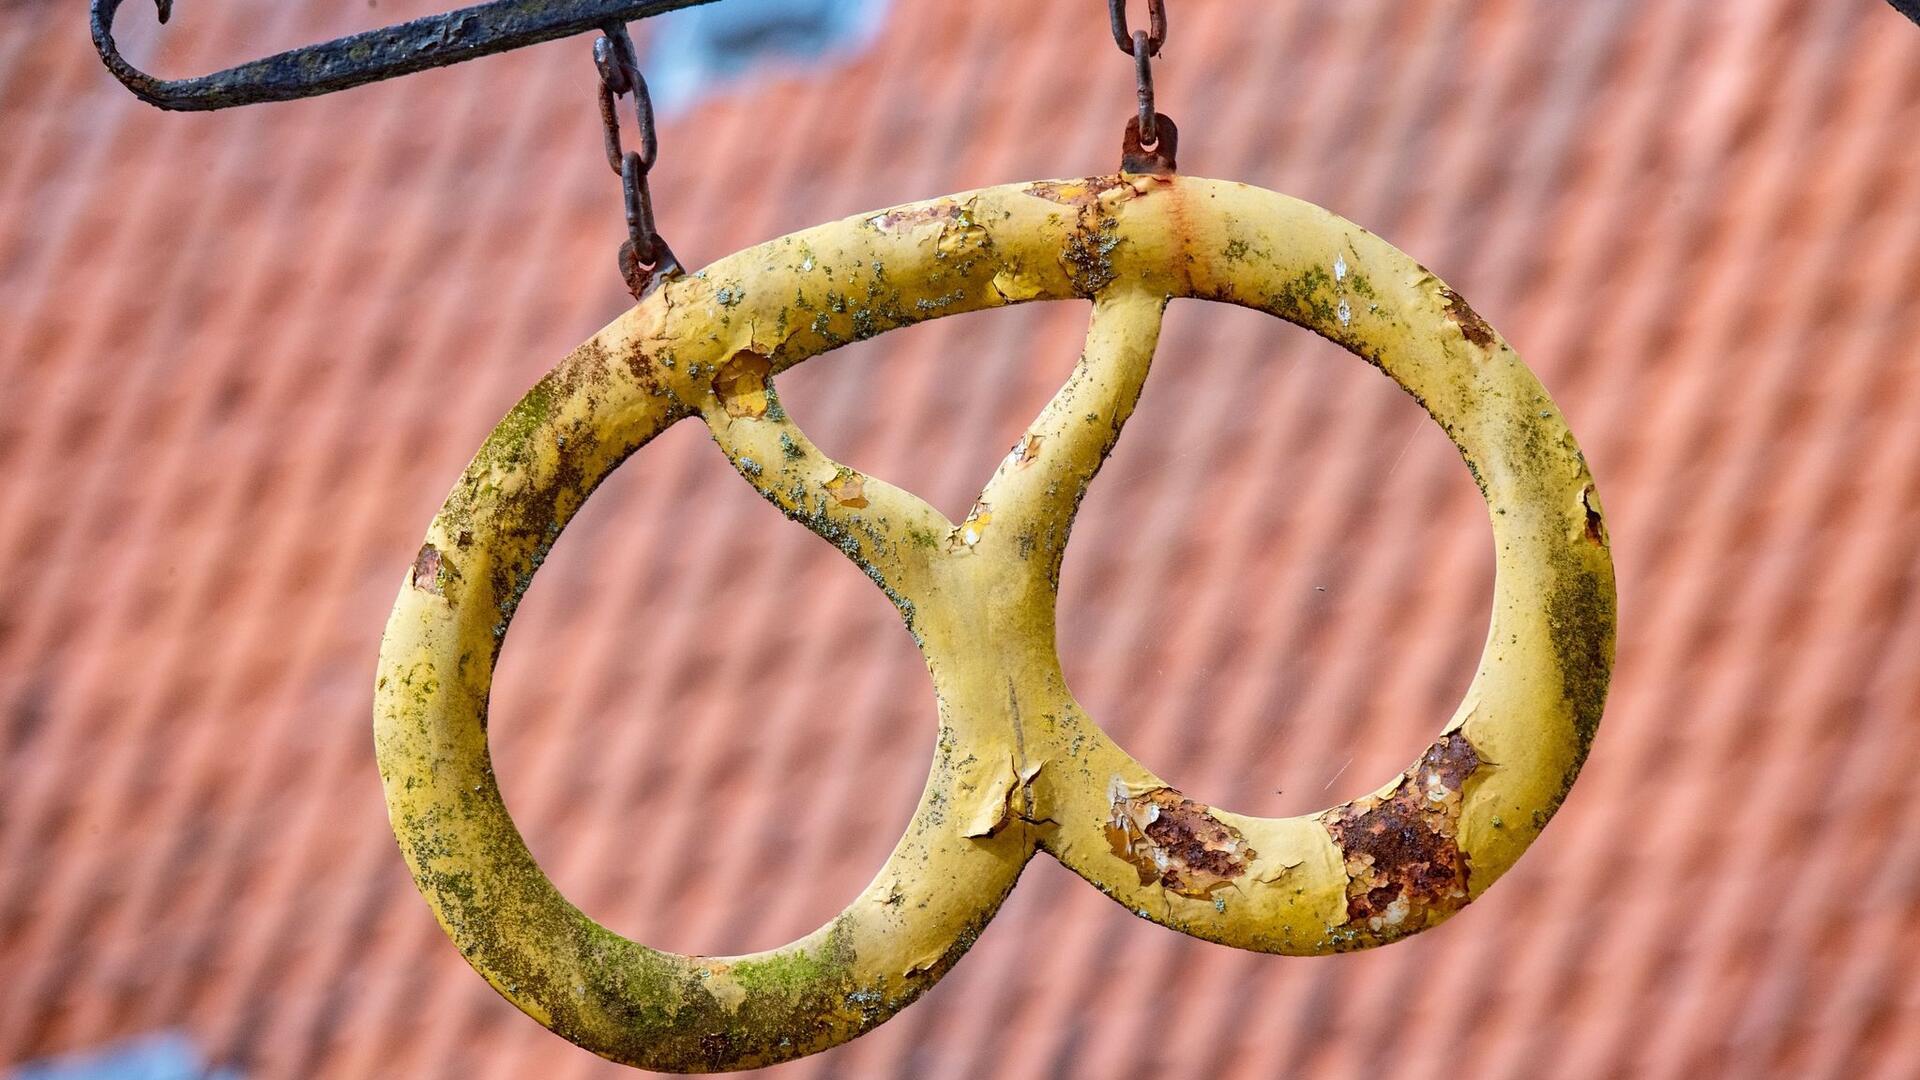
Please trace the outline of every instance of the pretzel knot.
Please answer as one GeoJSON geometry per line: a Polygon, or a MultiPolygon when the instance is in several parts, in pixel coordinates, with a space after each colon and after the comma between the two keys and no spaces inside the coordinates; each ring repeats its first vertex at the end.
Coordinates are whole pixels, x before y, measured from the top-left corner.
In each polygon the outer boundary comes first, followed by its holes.
{"type": "Polygon", "coordinates": [[[561,362],[490,435],[440,511],[402,589],[383,642],[375,709],[376,744],[393,826],[418,886],[467,960],[517,1006],[562,1036],[611,1059],[657,1070],[706,1071],[760,1066],[833,1047],[879,1024],[938,981],[986,926],[1029,858],[1042,849],[1138,915],[1205,940],[1271,953],[1324,954],[1383,944],[1442,922],[1501,877],[1542,829],[1576,777],[1599,720],[1614,651],[1615,583],[1601,512],[1584,458],[1538,380],[1461,298],[1402,252],[1324,210],[1259,188],[1195,178],[1123,175],[992,188],[829,224],[766,243],[663,286],[561,362]],[[912,824],[870,885],[830,923],[779,950],[712,958],[655,951],[598,926],[561,896],[535,862],[500,801],[484,726],[493,665],[512,610],[555,537],[610,470],[672,424],[699,416],[740,474],[786,515],[836,545],[887,594],[922,652],[938,693],[941,738],[912,824]],[[1455,442],[1487,500],[1498,559],[1491,631],[1471,689],[1432,747],[1375,793],[1316,814],[1277,820],[1230,813],[1175,790],[1117,746],[1072,698],[1055,655],[1056,581],[1076,508],[1134,406],[1153,355],[1164,306],[1174,296],[1242,304],[1309,328],[1374,364],[1416,398],[1455,442]],[[911,493],[834,461],[782,409],[773,376],[833,347],[928,318],[1034,300],[1091,299],[1087,347],[1072,373],[956,524],[911,493]]]}

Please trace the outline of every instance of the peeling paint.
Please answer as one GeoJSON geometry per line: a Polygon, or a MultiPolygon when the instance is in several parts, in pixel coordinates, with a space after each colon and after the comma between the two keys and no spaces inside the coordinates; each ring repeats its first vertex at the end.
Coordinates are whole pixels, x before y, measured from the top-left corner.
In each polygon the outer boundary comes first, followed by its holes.
{"type": "Polygon", "coordinates": [[[985,538],[986,530],[993,518],[991,510],[984,505],[976,503],[968,515],[953,532],[953,546],[970,549],[976,546],[985,538]]]}
{"type": "Polygon", "coordinates": [[[996,295],[1004,303],[1016,303],[1031,300],[1041,295],[1044,290],[1044,284],[1038,276],[1029,272],[1020,263],[1016,262],[998,270],[991,279],[990,284],[996,295]]]}
{"type": "Polygon", "coordinates": [[[1599,506],[1597,494],[1592,484],[1587,484],[1581,490],[1581,506],[1585,535],[1590,542],[1601,545],[1608,544],[1603,518],[1599,506]]]}
{"type": "Polygon", "coordinates": [[[437,595],[444,595],[439,579],[442,563],[442,554],[433,544],[429,543],[422,546],[411,568],[410,583],[414,588],[437,595]]]}
{"type": "Polygon", "coordinates": [[[1239,831],[1216,818],[1205,805],[1192,801],[1171,788],[1159,788],[1134,796],[1121,783],[1112,784],[1111,812],[1105,829],[1113,854],[1135,867],[1142,885],[1156,884],[1174,894],[1191,898],[1205,898],[1237,881],[1257,855],[1239,831]]]}
{"type": "Polygon", "coordinates": [[[1468,341],[1483,348],[1492,349],[1497,345],[1497,336],[1490,325],[1468,304],[1462,296],[1450,288],[1442,286],[1441,291],[1447,315],[1459,328],[1468,341]]]}
{"type": "Polygon", "coordinates": [[[867,223],[876,230],[886,233],[905,232],[921,224],[936,223],[944,224],[960,216],[963,212],[961,205],[948,199],[939,199],[930,202],[900,206],[871,216],[867,223]]]}
{"type": "Polygon", "coordinates": [[[824,485],[829,495],[841,506],[849,508],[866,508],[869,504],[864,494],[864,478],[857,472],[842,465],[838,470],[835,476],[824,485]]]}
{"type": "Polygon", "coordinates": [[[1045,438],[1042,434],[1030,433],[1015,444],[1008,456],[1008,462],[1014,466],[1024,468],[1030,466],[1038,460],[1045,438]]]}
{"type": "Polygon", "coordinates": [[[1409,934],[1456,911],[1468,901],[1468,859],[1459,846],[1458,835],[1465,786],[1481,766],[1480,757],[1465,736],[1456,731],[1437,741],[1385,796],[1369,796],[1329,812],[1322,818],[1345,860],[1348,926],[1385,940],[1409,934]]]}
{"type": "Polygon", "coordinates": [[[962,831],[963,837],[976,839],[995,836],[1016,820],[1040,825],[1046,821],[1035,810],[1034,783],[1044,767],[1044,760],[1021,764],[1017,759],[985,787],[977,808],[962,831]]]}
{"type": "Polygon", "coordinates": [[[728,359],[715,373],[712,382],[714,391],[720,398],[728,415],[737,418],[757,418],[766,415],[769,407],[769,379],[772,362],[765,356],[749,350],[741,350],[728,359]]]}

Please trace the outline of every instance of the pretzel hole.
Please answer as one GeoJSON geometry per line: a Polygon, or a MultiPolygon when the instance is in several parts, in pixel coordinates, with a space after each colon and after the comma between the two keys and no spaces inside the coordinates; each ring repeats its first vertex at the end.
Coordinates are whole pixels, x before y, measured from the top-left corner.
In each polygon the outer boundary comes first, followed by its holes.
{"type": "Polygon", "coordinates": [[[1175,300],[1141,402],[1083,505],[1063,569],[1056,625],[1062,665],[1077,699],[1122,746],[1189,798],[1260,817],[1310,813],[1367,794],[1430,746],[1473,676],[1491,611],[1493,549],[1487,511],[1469,472],[1443,432],[1401,388],[1335,344],[1266,315],[1227,305],[1175,300]],[[1222,537],[1256,538],[1228,547],[1222,537]]]}
{"type": "Polygon", "coordinates": [[[534,854],[562,892],[603,925],[657,949],[731,955],[781,946],[835,917],[873,877],[912,818],[937,735],[931,679],[892,605],[838,552],[785,520],[736,476],[696,421],[672,427],[609,476],[562,534],[531,584],[504,643],[491,698],[489,742],[503,797],[534,854]],[[797,821],[834,821],[831,833],[801,829],[797,821]]]}
{"type": "MultiPolygon", "coordinates": [[[[776,377],[780,404],[827,454],[861,473],[913,491],[957,524],[967,519],[982,485],[1008,457],[1026,445],[1026,427],[1068,376],[1083,349],[1091,304],[1059,300],[945,317],[895,329],[875,338],[851,343],[776,377]],[[913,402],[917,411],[902,421],[893,402],[913,402]]],[[[1036,461],[1044,446],[1037,442],[1030,448],[1036,461]]]]}

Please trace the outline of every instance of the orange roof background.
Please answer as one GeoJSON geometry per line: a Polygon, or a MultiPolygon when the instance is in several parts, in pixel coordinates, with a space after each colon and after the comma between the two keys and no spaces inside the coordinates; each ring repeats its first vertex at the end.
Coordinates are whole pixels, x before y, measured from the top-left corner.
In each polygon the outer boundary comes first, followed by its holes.
{"type": "MultiPolygon", "coordinates": [[[[1495,0],[1260,4],[1175,0],[1158,95],[1181,128],[1181,171],[1244,180],[1313,200],[1387,237],[1465,294],[1539,372],[1581,438],[1606,502],[1622,597],[1617,681],[1593,757],[1561,816],[1506,881],[1446,926],[1376,952],[1311,960],[1240,954],[1144,924],[1041,857],[967,959],[915,1007],[850,1045],[775,1070],[782,1076],[1912,1075],[1920,1034],[1920,310],[1920,32],[1883,3],[1495,0]]],[[[622,1073],[524,1019],[466,967],[414,892],[387,825],[368,734],[373,665],[388,607],[434,511],[485,433],[541,372],[627,305],[612,254],[623,232],[584,37],[309,102],[169,116],[137,103],[99,67],[75,3],[0,2],[0,851],[0,1067],[176,1027],[246,1076],[612,1076],[622,1073]]],[[[623,467],[558,543],[517,617],[495,686],[492,746],[509,807],[561,890],[612,928],[664,949],[727,953],[781,944],[832,917],[882,863],[922,789],[934,728],[930,682],[888,602],[835,553],[768,507],[684,424],[623,467]]],[[[1251,312],[1176,302],[1141,408],[1088,499],[1064,573],[1060,647],[1077,695],[1126,748],[1195,798],[1256,814],[1302,813],[1367,792],[1412,759],[1450,714],[1484,642],[1493,560],[1478,493],[1442,433],[1391,384],[1324,341],[1251,312]]],[[[777,70],[666,122],[653,184],[666,237],[691,265],[808,224],[979,185],[1112,170],[1133,84],[1095,3],[899,1],[874,46],[843,65],[777,70]]],[[[866,342],[781,377],[784,402],[831,454],[919,491],[954,518],[1078,355],[1084,305],[960,316],[866,342]]],[[[150,71],[186,73],[437,9],[392,1],[185,6],[163,32],[130,3],[122,39],[150,71]]]]}

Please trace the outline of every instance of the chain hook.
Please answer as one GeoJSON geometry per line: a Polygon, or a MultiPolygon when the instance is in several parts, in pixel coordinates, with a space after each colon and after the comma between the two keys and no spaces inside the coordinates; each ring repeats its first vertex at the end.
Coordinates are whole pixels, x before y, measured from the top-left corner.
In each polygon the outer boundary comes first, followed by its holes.
{"type": "Polygon", "coordinates": [[[654,113],[646,84],[639,70],[634,46],[623,22],[606,25],[593,47],[594,62],[600,78],[599,100],[606,158],[613,172],[620,177],[628,235],[619,252],[618,263],[629,290],[637,301],[651,291],[661,280],[679,273],[682,269],[656,227],[648,179],[658,151],[654,113]],[[641,148],[636,151],[624,149],[618,117],[618,98],[632,95],[641,148]]]}

